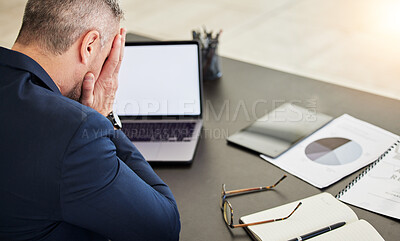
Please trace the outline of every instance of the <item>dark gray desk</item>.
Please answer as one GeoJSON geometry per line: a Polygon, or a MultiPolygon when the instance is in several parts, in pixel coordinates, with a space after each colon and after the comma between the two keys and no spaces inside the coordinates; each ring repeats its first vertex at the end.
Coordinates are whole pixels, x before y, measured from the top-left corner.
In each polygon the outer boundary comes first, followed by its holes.
{"type": "MultiPolygon", "coordinates": [[[[294,102],[303,106],[314,107],[319,111],[336,117],[346,113],[386,129],[400,135],[400,101],[395,100],[314,80],[222,57],[223,78],[217,81],[204,81],[204,131],[193,164],[185,167],[177,166],[154,166],[155,171],[171,188],[177,201],[181,216],[182,227],[180,240],[251,240],[243,229],[230,229],[225,225],[219,206],[220,191],[223,182],[229,190],[267,185],[271,185],[286,172],[264,161],[254,154],[226,144],[226,137],[251,123],[259,117],[285,102],[294,102]]],[[[335,195],[349,183],[360,172],[356,172],[328,188],[320,190],[291,175],[274,190],[229,198],[235,212],[235,222],[241,216],[277,206],[325,191],[335,195]]],[[[360,219],[364,219],[371,223],[386,240],[400,240],[400,221],[379,215],[351,206],[360,219]]],[[[134,41],[148,40],[134,35],[129,35],[127,40],[134,41]]]]}

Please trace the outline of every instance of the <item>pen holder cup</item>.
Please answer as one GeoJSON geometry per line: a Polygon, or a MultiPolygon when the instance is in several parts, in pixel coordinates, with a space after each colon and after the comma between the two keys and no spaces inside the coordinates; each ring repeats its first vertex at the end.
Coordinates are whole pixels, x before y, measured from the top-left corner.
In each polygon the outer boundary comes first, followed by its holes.
{"type": "Polygon", "coordinates": [[[202,58],[203,78],[205,80],[216,80],[221,78],[222,77],[222,73],[220,69],[220,59],[218,53],[217,55],[218,43],[210,45],[206,48],[204,47],[201,49],[202,53],[202,58]]]}

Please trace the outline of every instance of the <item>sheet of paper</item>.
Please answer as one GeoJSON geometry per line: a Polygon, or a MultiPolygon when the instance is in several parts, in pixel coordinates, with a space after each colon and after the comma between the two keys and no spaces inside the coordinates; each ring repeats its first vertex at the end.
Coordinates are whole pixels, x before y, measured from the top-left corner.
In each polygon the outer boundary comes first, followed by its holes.
{"type": "Polygon", "coordinates": [[[283,205],[278,207],[242,217],[241,220],[245,223],[255,222],[265,220],[287,216],[294,208],[301,201],[302,205],[298,209],[291,217],[286,220],[263,224],[247,227],[262,240],[269,240],[273,241],[286,240],[332,225],[336,223],[345,221],[347,224],[358,220],[356,215],[348,206],[334,198],[330,193],[322,193],[302,200],[283,205]]]}
{"type": "Polygon", "coordinates": [[[304,140],[282,155],[274,159],[261,154],[261,157],[271,163],[294,175],[319,188],[326,187],[359,169],[374,161],[390,147],[400,137],[396,135],[371,124],[357,119],[346,114],[344,114],[331,122],[327,125],[304,140]]]}
{"type": "Polygon", "coordinates": [[[362,177],[342,195],[341,195],[339,199],[345,202],[371,211],[389,216],[395,218],[400,219],[400,145],[398,145],[392,150],[379,162],[362,177]]]}

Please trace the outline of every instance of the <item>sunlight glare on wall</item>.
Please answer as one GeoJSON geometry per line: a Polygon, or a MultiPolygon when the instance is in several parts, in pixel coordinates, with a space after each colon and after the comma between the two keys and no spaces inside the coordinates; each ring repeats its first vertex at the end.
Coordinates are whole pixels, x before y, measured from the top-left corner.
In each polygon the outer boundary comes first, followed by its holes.
{"type": "Polygon", "coordinates": [[[390,0],[386,1],[381,1],[381,6],[377,9],[380,11],[376,13],[379,14],[379,19],[378,23],[380,30],[386,33],[387,34],[396,35],[400,35],[400,0],[390,0]]]}

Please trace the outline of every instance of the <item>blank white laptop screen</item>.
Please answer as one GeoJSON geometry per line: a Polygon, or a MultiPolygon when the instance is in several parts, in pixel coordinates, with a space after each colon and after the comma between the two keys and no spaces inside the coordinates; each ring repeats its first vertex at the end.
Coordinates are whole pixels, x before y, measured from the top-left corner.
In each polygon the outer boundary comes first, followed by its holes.
{"type": "Polygon", "coordinates": [[[196,116],[200,115],[201,108],[199,76],[199,65],[198,48],[197,44],[182,44],[168,45],[143,45],[125,46],[125,52],[119,75],[119,82],[114,109],[118,115],[125,116],[180,116],[184,115],[189,116],[196,116]]]}

